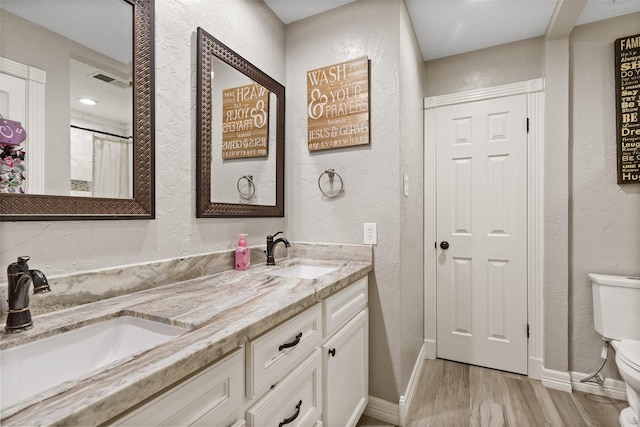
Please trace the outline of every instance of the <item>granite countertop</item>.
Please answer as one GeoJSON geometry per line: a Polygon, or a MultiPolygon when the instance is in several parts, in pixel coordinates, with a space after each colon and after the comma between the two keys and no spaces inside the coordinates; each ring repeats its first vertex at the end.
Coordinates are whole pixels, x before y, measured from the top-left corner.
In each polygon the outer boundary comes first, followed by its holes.
{"type": "Polygon", "coordinates": [[[278,266],[255,265],[245,272],[233,270],[171,284],[33,317],[35,326],[32,330],[12,335],[2,335],[0,350],[125,314],[154,320],[187,328],[186,332],[150,350],[131,356],[40,394],[27,401],[19,402],[3,411],[1,425],[93,425],[103,423],[268,330],[291,317],[322,301],[336,292],[368,274],[372,269],[371,262],[351,261],[325,261],[303,258],[289,258],[278,261],[278,266]],[[338,269],[312,280],[273,276],[268,273],[300,263],[338,266],[338,269]]]}

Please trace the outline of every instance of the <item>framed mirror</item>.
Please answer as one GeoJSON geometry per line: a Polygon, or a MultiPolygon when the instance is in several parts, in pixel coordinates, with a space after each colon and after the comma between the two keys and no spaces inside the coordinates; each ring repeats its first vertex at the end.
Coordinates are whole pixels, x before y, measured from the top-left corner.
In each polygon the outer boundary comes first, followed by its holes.
{"type": "Polygon", "coordinates": [[[280,84],[201,28],[197,28],[197,177],[196,215],[200,218],[213,217],[284,217],[284,154],[285,88],[280,84]]]}
{"type": "Polygon", "coordinates": [[[1,144],[4,167],[11,163],[11,169],[0,167],[0,221],[104,219],[151,219],[155,217],[154,156],[154,0],[106,0],[92,1],[52,0],[34,3],[17,0],[3,0],[0,4],[0,17],[3,43],[0,53],[0,115],[21,122],[27,135],[21,148],[1,144]],[[26,164],[22,181],[7,189],[7,174],[19,175],[21,159],[26,164]],[[24,90],[14,92],[28,100],[23,106],[8,88],[14,80],[24,90]],[[80,103],[93,101],[93,106],[87,107],[80,103]],[[4,160],[13,153],[15,162],[4,160]],[[11,43],[10,36],[21,43],[11,43]],[[17,111],[13,105],[22,106],[17,111]]]}

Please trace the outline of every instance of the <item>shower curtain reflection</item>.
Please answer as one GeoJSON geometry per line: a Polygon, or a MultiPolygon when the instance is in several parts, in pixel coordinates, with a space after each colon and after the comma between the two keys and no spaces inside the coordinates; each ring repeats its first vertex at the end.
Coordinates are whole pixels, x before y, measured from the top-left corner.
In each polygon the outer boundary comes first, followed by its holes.
{"type": "Polygon", "coordinates": [[[95,134],[93,136],[93,196],[97,197],[120,198],[133,198],[132,187],[133,149],[132,139],[114,137],[95,134]]]}

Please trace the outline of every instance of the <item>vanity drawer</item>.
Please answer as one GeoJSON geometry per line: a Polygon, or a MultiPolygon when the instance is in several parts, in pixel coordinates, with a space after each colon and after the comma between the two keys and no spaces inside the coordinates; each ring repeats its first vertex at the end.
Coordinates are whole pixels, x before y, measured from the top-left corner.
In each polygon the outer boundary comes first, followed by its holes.
{"type": "Polygon", "coordinates": [[[108,424],[120,426],[162,425],[183,426],[221,426],[233,424],[234,420],[229,418],[236,410],[240,409],[243,402],[244,353],[242,349],[238,349],[223,359],[184,381],[179,383],[128,414],[108,424]]]}
{"type": "Polygon", "coordinates": [[[307,426],[313,426],[320,422],[322,409],[322,379],[321,375],[322,363],[320,350],[316,349],[314,353],[302,363],[289,375],[253,406],[247,410],[246,417],[248,427],[275,426],[284,424],[288,427],[307,426]]]}
{"type": "Polygon", "coordinates": [[[322,311],[320,303],[247,344],[247,396],[250,400],[266,391],[286,375],[288,371],[311,353],[313,349],[319,346],[322,336],[322,311]]]}
{"type": "Polygon", "coordinates": [[[365,277],[350,285],[330,297],[324,301],[324,333],[326,337],[330,336],[344,325],[364,308],[368,305],[368,276],[365,277]]]}

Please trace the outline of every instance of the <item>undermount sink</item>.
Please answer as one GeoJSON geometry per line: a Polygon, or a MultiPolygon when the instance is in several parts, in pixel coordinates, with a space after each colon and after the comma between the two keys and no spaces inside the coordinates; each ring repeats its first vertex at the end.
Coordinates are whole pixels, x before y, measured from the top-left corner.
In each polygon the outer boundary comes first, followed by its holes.
{"type": "Polygon", "coordinates": [[[315,279],[338,269],[339,267],[335,266],[313,265],[300,264],[269,272],[270,275],[285,277],[304,279],[315,279]]]}
{"type": "MultiPolygon", "coordinates": [[[[77,379],[94,370],[156,346],[186,331],[186,329],[145,319],[124,315],[21,345],[0,351],[1,384],[0,397],[0,411],[24,399],[35,395],[70,380],[77,379]]],[[[41,323],[35,327],[47,327],[41,323]]]]}

